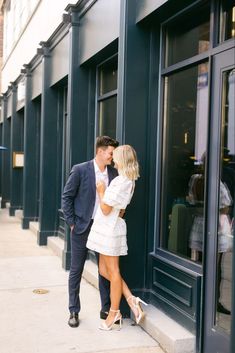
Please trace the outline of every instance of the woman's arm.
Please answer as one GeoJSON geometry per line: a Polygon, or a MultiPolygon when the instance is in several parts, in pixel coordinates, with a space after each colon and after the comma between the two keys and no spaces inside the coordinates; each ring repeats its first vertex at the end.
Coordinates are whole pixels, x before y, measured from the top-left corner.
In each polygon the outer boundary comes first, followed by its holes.
{"type": "Polygon", "coordinates": [[[105,186],[104,182],[100,181],[98,182],[97,182],[96,186],[100,201],[100,207],[104,215],[108,215],[112,211],[113,207],[106,204],[102,201],[104,194],[105,190],[105,186]]]}

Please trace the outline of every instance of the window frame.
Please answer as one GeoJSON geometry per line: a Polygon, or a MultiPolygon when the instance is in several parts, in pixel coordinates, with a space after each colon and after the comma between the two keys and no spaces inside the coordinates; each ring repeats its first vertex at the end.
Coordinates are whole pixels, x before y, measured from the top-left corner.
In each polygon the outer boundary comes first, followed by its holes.
{"type": "MultiPolygon", "coordinates": [[[[223,38],[225,35],[226,30],[225,27],[226,23],[223,22],[223,1],[225,0],[220,0],[218,4],[217,5],[217,21],[218,25],[217,36],[217,45],[219,45],[223,43],[225,43],[229,41],[234,41],[235,39],[235,37],[227,38],[228,39],[223,39],[223,38]]],[[[235,7],[235,4],[234,5],[235,7]]]]}
{"type": "MultiPolygon", "coordinates": [[[[110,61],[114,60],[115,58],[117,65],[117,73],[118,71],[118,53],[116,53],[101,62],[96,66],[96,90],[95,109],[95,138],[100,135],[99,130],[100,120],[99,111],[99,107],[101,102],[103,102],[108,99],[115,97],[117,97],[118,93],[118,85],[116,89],[115,89],[100,95],[99,92],[99,83],[100,85],[99,78],[99,71],[102,66],[110,61]]],[[[116,132],[114,137],[112,138],[116,138],[117,134],[117,123],[116,125],[116,132]]],[[[116,116],[116,124],[117,122],[117,114],[116,116]]],[[[117,111],[117,106],[116,108],[116,113],[117,111]]]]}
{"type": "MultiPolygon", "coordinates": [[[[159,37],[157,35],[157,31],[154,27],[152,28],[153,38],[159,38],[159,43],[159,47],[155,46],[153,51],[160,49],[158,73],[158,89],[159,95],[157,113],[157,128],[156,163],[156,182],[155,203],[154,232],[154,240],[151,255],[170,263],[174,261],[178,266],[187,267],[188,272],[192,271],[202,275],[204,262],[201,264],[194,262],[191,259],[180,256],[180,254],[173,253],[166,249],[162,248],[160,244],[161,238],[160,230],[161,226],[161,210],[162,200],[161,191],[163,166],[164,146],[164,125],[165,121],[164,116],[164,80],[166,76],[202,63],[208,60],[208,95],[210,98],[211,88],[211,76],[213,64],[213,57],[217,54],[233,48],[235,39],[233,37],[220,43],[220,17],[222,8],[221,3],[215,0],[207,1],[210,6],[210,40],[209,49],[202,53],[176,63],[168,67],[164,67],[165,63],[165,28],[169,22],[173,21],[181,16],[183,16],[191,11],[198,11],[198,7],[205,5],[206,1],[202,0],[198,0],[187,7],[171,16],[161,23],[159,37]]],[[[205,218],[207,218],[208,178],[208,162],[205,169],[206,182],[205,187],[205,204],[204,208],[205,218]]],[[[208,135],[207,144],[210,145],[210,136],[209,136],[211,120],[210,119],[211,102],[209,98],[208,107],[208,135]]],[[[157,56],[155,52],[152,54],[153,58],[157,56]]],[[[206,226],[204,232],[206,235],[206,226]]],[[[207,147],[207,153],[209,152],[207,147]]]]}
{"type": "MultiPolygon", "coordinates": [[[[178,72],[183,71],[191,67],[202,64],[204,62],[208,61],[208,96],[210,96],[210,88],[211,57],[214,53],[214,36],[215,36],[213,16],[214,2],[210,4],[210,24],[209,49],[204,52],[183,60],[167,67],[165,67],[166,39],[166,26],[173,21],[177,20],[181,17],[186,15],[190,11],[198,11],[200,7],[205,6],[205,1],[197,1],[186,8],[178,12],[165,21],[161,23],[160,34],[160,51],[161,53],[159,61],[159,101],[158,116],[157,133],[157,141],[156,164],[157,168],[155,205],[157,212],[155,213],[154,238],[154,246],[152,254],[160,258],[164,258],[164,260],[173,261],[179,265],[184,267],[187,266],[188,270],[196,272],[202,275],[203,271],[203,264],[194,262],[189,258],[184,257],[179,254],[171,252],[167,249],[162,247],[161,243],[162,233],[162,184],[163,172],[165,168],[165,126],[166,122],[164,108],[164,96],[165,92],[164,88],[165,84],[165,77],[178,72]]],[[[205,183],[205,196],[204,215],[206,219],[207,203],[207,186],[205,183]]],[[[210,110],[210,100],[208,103],[208,115],[210,110]]],[[[207,179],[207,165],[205,169],[206,181],[207,179]]],[[[210,124],[209,117],[208,119],[208,133],[210,124]]],[[[209,143],[209,136],[208,134],[207,143],[209,143]]]]}
{"type": "Polygon", "coordinates": [[[62,194],[66,181],[69,175],[69,162],[67,157],[68,143],[68,123],[69,125],[68,118],[68,103],[67,105],[68,99],[68,85],[66,85],[61,88],[61,94],[62,114],[62,121],[63,119],[62,128],[63,128],[62,135],[62,165],[61,186],[61,194],[62,194]]]}

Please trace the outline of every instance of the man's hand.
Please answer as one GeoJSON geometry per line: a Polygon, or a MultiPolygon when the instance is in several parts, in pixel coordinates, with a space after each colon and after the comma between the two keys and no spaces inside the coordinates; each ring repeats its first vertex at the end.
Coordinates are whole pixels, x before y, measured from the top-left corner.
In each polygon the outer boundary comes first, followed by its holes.
{"type": "Polygon", "coordinates": [[[71,227],[70,225],[70,230],[73,231],[74,229],[74,225],[72,225],[71,227]]]}
{"type": "Polygon", "coordinates": [[[119,213],[119,217],[123,218],[123,217],[125,213],[125,209],[121,209],[119,213]]]}

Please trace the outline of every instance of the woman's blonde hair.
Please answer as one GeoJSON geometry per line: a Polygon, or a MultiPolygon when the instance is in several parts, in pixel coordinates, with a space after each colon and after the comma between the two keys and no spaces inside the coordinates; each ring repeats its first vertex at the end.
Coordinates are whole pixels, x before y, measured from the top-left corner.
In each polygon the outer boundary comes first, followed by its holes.
{"type": "Polygon", "coordinates": [[[122,145],[118,147],[113,151],[113,160],[117,165],[119,174],[125,176],[130,179],[133,180],[137,180],[139,176],[139,166],[135,150],[129,145],[122,145]]]}

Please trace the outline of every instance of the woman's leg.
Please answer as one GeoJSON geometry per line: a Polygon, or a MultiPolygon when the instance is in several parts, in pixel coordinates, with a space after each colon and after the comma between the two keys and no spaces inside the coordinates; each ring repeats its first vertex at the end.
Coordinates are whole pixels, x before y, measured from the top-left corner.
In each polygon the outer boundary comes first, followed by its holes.
{"type": "Polygon", "coordinates": [[[136,318],[139,314],[139,308],[137,307],[136,306],[135,298],[131,292],[125,281],[122,278],[122,292],[128,304],[133,312],[136,318]]]}
{"type": "Polygon", "coordinates": [[[105,261],[104,255],[100,254],[99,257],[99,265],[98,263],[99,270],[99,274],[105,278],[110,281],[110,277],[109,277],[105,261]]]}
{"type": "MultiPolygon", "coordinates": [[[[109,262],[109,260],[110,256],[107,256],[100,254],[99,261],[99,272],[102,276],[110,281],[110,278],[109,273],[107,269],[106,260],[107,257],[109,262]]],[[[122,293],[127,300],[132,294],[126,283],[123,279],[120,274],[119,265],[119,260],[118,263],[118,271],[122,281],[122,293]]]]}
{"type": "Polygon", "coordinates": [[[137,297],[133,296],[125,281],[121,277],[119,266],[119,257],[102,255],[100,253],[99,268],[100,274],[104,277],[110,281],[110,287],[111,309],[115,311],[109,311],[109,314],[106,320],[106,324],[109,326],[113,321],[116,314],[115,312],[119,309],[120,302],[122,294],[123,294],[135,316],[137,324],[144,317],[144,313],[140,305],[140,301],[146,304],[142,300],[137,297]]]}
{"type": "Polygon", "coordinates": [[[122,278],[122,292],[126,300],[131,296],[132,296],[132,294],[129,288],[124,280],[122,278]]]}
{"type": "Polygon", "coordinates": [[[111,304],[111,308],[113,311],[110,310],[108,316],[106,320],[106,324],[109,326],[113,321],[119,309],[120,302],[122,294],[122,278],[120,274],[119,265],[119,257],[117,256],[108,256],[100,254],[99,270],[101,275],[106,278],[110,281],[110,292],[111,304]]]}
{"type": "MultiPolygon", "coordinates": [[[[98,270],[99,273],[98,278],[98,283],[99,291],[100,295],[101,305],[100,317],[103,318],[103,316],[106,314],[104,313],[108,313],[110,306],[110,281],[108,280],[100,274],[100,271],[98,270]]],[[[99,264],[99,253],[98,254],[96,251],[95,256],[96,254],[97,264],[99,264]]]]}

